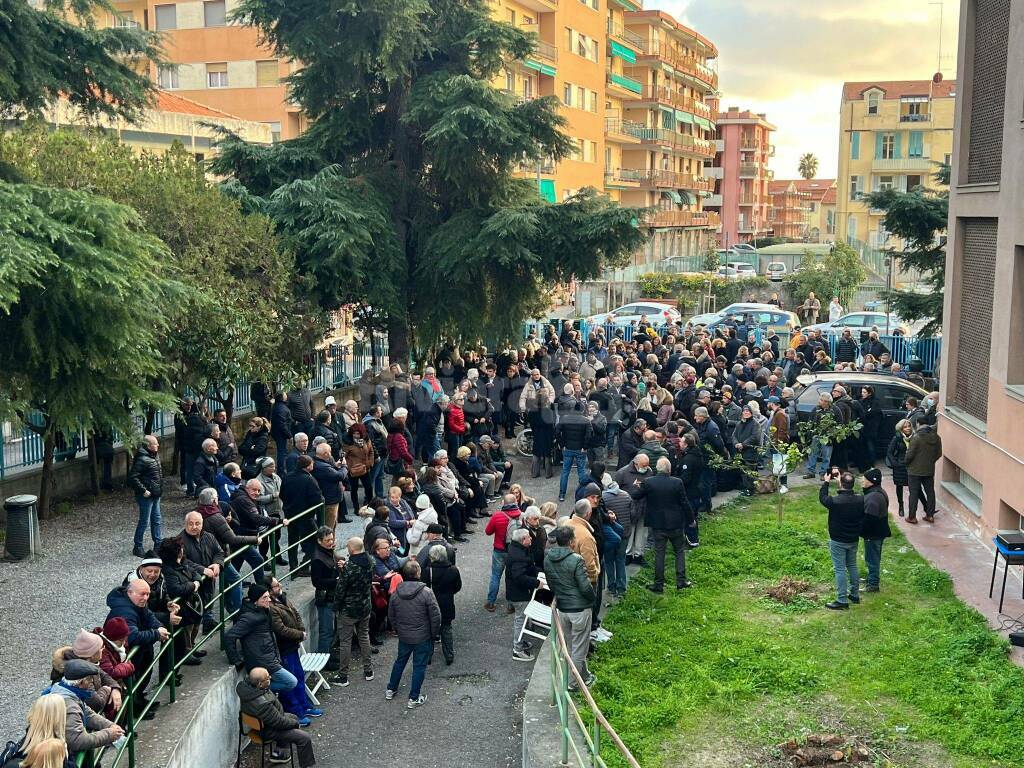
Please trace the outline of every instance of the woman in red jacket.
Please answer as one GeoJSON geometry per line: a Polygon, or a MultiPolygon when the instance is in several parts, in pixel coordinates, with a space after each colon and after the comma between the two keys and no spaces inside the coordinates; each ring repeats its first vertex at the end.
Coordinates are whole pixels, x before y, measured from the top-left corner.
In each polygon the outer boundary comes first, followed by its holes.
{"type": "Polygon", "coordinates": [[[393,414],[392,422],[388,430],[386,463],[384,471],[392,475],[392,485],[397,484],[397,478],[412,466],[414,460],[410,450],[411,435],[406,426],[408,411],[404,408],[397,408],[393,414]]]}
{"type": "Polygon", "coordinates": [[[446,414],[447,432],[447,449],[450,456],[456,456],[459,447],[463,445],[465,437],[469,429],[466,423],[465,414],[463,407],[465,402],[465,394],[461,392],[456,392],[451,401],[446,414]]]}

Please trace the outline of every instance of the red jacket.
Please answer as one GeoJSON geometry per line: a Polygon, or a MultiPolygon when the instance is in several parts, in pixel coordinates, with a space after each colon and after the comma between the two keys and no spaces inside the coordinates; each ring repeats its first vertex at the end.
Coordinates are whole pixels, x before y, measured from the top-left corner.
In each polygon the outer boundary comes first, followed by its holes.
{"type": "Polygon", "coordinates": [[[402,431],[391,431],[388,436],[387,443],[389,459],[393,461],[399,460],[403,461],[406,465],[412,465],[414,459],[409,450],[408,442],[402,431]]]}
{"type": "Polygon", "coordinates": [[[102,657],[99,663],[100,668],[114,679],[120,681],[134,674],[135,670],[134,664],[130,661],[121,661],[120,653],[114,644],[101,634],[102,628],[97,628],[92,631],[103,639],[102,657]]]}
{"type": "Polygon", "coordinates": [[[449,409],[447,414],[448,428],[451,433],[458,435],[462,435],[466,433],[465,413],[462,407],[452,404],[449,409]]]}
{"type": "Polygon", "coordinates": [[[503,552],[506,551],[506,537],[508,528],[511,520],[520,518],[521,512],[519,506],[511,506],[507,508],[503,507],[490,517],[485,529],[485,533],[494,537],[493,546],[494,550],[503,552]]]}

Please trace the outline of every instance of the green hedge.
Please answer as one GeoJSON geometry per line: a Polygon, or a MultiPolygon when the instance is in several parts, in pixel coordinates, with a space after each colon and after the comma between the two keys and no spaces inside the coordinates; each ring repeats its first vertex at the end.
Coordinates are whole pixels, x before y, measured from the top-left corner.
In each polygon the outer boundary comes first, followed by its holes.
{"type": "Polygon", "coordinates": [[[751,277],[730,280],[716,276],[701,274],[646,273],[639,276],[638,280],[642,294],[646,298],[675,299],[678,303],[678,310],[684,316],[700,313],[702,304],[701,300],[707,291],[709,278],[711,283],[711,291],[716,299],[716,306],[720,308],[738,301],[751,294],[757,294],[771,286],[770,280],[763,277],[751,277]]]}

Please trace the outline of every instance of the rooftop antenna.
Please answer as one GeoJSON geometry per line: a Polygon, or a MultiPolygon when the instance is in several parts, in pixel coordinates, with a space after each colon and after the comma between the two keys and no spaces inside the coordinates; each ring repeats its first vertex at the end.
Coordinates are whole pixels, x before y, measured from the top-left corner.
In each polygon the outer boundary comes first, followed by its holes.
{"type": "Polygon", "coordinates": [[[941,1],[937,2],[929,2],[930,6],[939,6],[939,22],[938,45],[937,68],[938,73],[942,73],[942,44],[943,22],[944,2],[941,1]]]}

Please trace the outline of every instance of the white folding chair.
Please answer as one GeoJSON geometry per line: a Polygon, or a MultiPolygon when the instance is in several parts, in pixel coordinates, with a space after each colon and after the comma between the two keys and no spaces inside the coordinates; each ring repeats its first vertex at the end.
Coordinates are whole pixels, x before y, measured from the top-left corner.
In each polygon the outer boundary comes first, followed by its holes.
{"type": "Polygon", "coordinates": [[[315,694],[320,690],[330,690],[330,686],[322,673],[329,660],[329,653],[307,653],[302,642],[299,647],[300,655],[300,661],[304,674],[304,683],[307,695],[311,702],[316,706],[320,704],[315,694]],[[314,680],[314,686],[310,688],[309,681],[310,675],[314,680]]]}
{"type": "Polygon", "coordinates": [[[543,640],[547,638],[547,631],[551,630],[553,594],[550,590],[539,586],[533,593],[529,602],[524,610],[525,621],[519,635],[516,640],[517,644],[521,643],[524,635],[528,635],[543,640]],[[533,627],[545,630],[543,634],[533,630],[533,627]]]}

